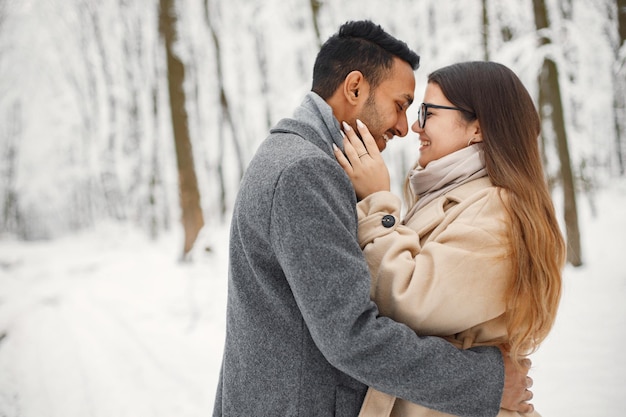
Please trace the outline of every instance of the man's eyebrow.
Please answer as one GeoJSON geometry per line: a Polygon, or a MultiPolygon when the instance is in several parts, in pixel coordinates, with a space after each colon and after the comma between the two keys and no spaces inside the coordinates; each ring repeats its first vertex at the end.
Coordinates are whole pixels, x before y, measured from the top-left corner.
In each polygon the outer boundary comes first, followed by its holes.
{"type": "Polygon", "coordinates": [[[411,95],[407,94],[403,95],[407,102],[406,106],[407,108],[413,103],[414,99],[411,95]]]}

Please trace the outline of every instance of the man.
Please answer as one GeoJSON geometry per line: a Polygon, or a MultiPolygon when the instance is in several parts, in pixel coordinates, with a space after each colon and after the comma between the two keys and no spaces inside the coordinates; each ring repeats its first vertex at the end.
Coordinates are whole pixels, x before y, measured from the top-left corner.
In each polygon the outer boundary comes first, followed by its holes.
{"type": "Polygon", "coordinates": [[[501,350],[489,347],[460,351],[438,337],[421,338],[405,326],[379,315],[375,304],[369,299],[370,275],[356,238],[357,230],[356,197],[350,181],[333,156],[333,145],[344,148],[339,121],[346,121],[354,127],[357,119],[366,123],[381,150],[393,136],[406,136],[408,129],[406,110],[413,100],[415,84],[413,71],[419,66],[419,57],[406,46],[369,21],[348,22],[321,47],[314,68],[312,89],[290,119],[281,119],[258,149],[242,180],[231,223],[229,281],[225,351],[213,416],[357,416],[368,386],[447,413],[465,416],[496,416],[500,406],[530,412],[524,372],[515,373],[510,363],[504,370],[501,350]],[[503,389],[505,383],[516,389],[503,389]]]}

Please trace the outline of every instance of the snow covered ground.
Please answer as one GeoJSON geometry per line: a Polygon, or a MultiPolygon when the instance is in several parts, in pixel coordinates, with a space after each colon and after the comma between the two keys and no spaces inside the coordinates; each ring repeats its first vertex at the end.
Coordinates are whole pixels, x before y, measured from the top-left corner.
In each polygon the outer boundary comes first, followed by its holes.
{"type": "MultiPolygon", "coordinates": [[[[152,242],[136,231],[117,224],[107,224],[94,230],[51,242],[33,243],[18,242],[6,237],[0,239],[0,417],[152,417],[157,416],[198,417],[211,415],[223,343],[228,235],[227,227],[212,230],[207,240],[212,250],[196,253],[196,262],[188,264],[177,263],[177,255],[182,237],[173,234],[152,242]]],[[[626,183],[621,181],[597,195],[598,217],[592,218],[585,200],[579,206],[586,266],[576,269],[568,267],[565,273],[565,288],[559,317],[553,333],[533,358],[535,405],[544,417],[616,417],[623,416],[621,399],[626,393],[626,356],[621,352],[626,340],[626,266],[622,258],[626,251],[626,183]]]]}

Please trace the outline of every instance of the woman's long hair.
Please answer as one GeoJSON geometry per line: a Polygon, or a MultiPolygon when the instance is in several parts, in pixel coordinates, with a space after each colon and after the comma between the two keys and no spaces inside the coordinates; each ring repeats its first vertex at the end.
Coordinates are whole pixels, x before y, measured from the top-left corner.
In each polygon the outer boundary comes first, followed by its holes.
{"type": "Polygon", "coordinates": [[[511,251],[513,263],[513,276],[506,294],[507,309],[506,316],[510,350],[513,357],[519,359],[533,352],[548,334],[554,323],[561,294],[561,275],[565,260],[566,247],[556,217],[554,208],[544,175],[539,148],[540,119],[532,100],[519,78],[506,66],[492,62],[475,61],[456,64],[442,68],[429,75],[428,82],[437,84],[445,96],[453,105],[474,113],[458,112],[469,121],[478,119],[482,134],[486,171],[493,184],[505,190],[503,200],[510,216],[511,251]]]}

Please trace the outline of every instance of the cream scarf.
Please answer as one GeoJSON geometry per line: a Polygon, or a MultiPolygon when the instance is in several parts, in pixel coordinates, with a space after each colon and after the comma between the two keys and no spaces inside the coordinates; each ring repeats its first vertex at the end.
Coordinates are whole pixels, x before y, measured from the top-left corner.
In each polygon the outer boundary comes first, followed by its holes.
{"type": "Polygon", "coordinates": [[[411,171],[409,175],[410,185],[418,200],[405,217],[405,221],[409,218],[418,210],[433,200],[451,190],[469,181],[483,177],[487,175],[485,167],[482,143],[476,143],[431,162],[424,168],[419,167],[411,171]]]}

